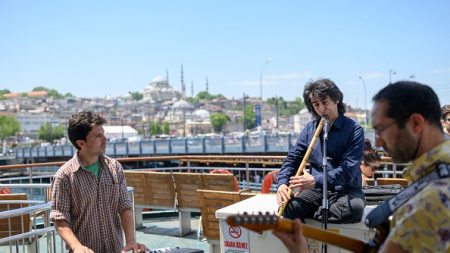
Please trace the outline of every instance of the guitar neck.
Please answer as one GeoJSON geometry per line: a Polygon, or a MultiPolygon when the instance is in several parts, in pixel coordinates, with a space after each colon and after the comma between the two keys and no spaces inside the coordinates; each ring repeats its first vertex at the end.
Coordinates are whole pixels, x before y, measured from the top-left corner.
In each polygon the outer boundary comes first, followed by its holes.
{"type": "MultiPolygon", "coordinates": [[[[346,236],[342,235],[332,231],[314,227],[307,224],[303,224],[303,235],[308,238],[312,239],[336,246],[356,253],[371,252],[371,251],[376,252],[376,250],[372,248],[367,244],[363,241],[346,236]]],[[[257,232],[261,232],[267,230],[275,230],[282,231],[290,233],[294,233],[294,221],[289,219],[278,219],[274,222],[265,223],[258,223],[258,224],[246,221],[236,220],[234,216],[227,217],[227,223],[232,226],[242,226],[250,230],[257,232]]]]}

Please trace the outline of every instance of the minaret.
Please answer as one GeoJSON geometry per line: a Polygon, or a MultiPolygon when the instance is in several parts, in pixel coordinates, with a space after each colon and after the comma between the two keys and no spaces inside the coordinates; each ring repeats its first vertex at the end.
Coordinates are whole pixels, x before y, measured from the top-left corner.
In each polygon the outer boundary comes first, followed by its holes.
{"type": "Polygon", "coordinates": [[[168,69],[166,69],[166,80],[169,85],[169,76],[168,69]]]}
{"type": "Polygon", "coordinates": [[[208,76],[206,79],[206,92],[209,93],[209,87],[208,80],[208,76]]]}
{"type": "Polygon", "coordinates": [[[186,90],[184,81],[183,70],[183,64],[181,64],[181,87],[182,85],[181,90],[183,100],[186,96],[186,90]]]}
{"type": "Polygon", "coordinates": [[[194,97],[194,90],[193,85],[193,81],[191,81],[191,97],[194,97]]]}

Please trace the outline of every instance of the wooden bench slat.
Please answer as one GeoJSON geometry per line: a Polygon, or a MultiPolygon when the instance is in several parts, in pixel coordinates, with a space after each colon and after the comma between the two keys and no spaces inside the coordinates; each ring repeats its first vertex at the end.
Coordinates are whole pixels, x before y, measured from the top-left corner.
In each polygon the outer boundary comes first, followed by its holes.
{"type": "Polygon", "coordinates": [[[220,240],[219,227],[219,221],[215,217],[215,212],[219,209],[229,205],[240,201],[240,192],[213,191],[215,190],[198,190],[199,194],[199,200],[201,208],[202,222],[203,229],[205,237],[209,240],[220,240]]]}
{"type": "MultiPolygon", "coordinates": [[[[0,227],[0,238],[8,237],[8,236],[30,231],[30,216],[31,215],[27,214],[22,216],[12,217],[8,219],[0,219],[0,224],[2,224],[0,227]],[[10,226],[8,226],[8,222],[11,222],[10,226]]],[[[15,193],[13,194],[0,194],[0,200],[27,200],[26,193],[15,193]]],[[[0,204],[0,210],[4,211],[5,210],[10,210],[29,206],[25,203],[23,204],[0,204]]]]}
{"type": "Polygon", "coordinates": [[[175,186],[177,191],[178,205],[179,208],[189,208],[200,209],[200,204],[198,200],[198,196],[197,189],[203,189],[204,187],[202,176],[202,174],[198,173],[173,173],[174,180],[175,182],[175,186]]]}

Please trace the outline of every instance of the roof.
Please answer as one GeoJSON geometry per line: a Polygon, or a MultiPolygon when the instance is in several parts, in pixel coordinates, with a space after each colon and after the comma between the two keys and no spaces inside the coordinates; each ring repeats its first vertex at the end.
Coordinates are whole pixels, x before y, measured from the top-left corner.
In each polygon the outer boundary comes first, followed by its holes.
{"type": "Polygon", "coordinates": [[[123,126],[103,126],[103,128],[105,132],[105,134],[122,133],[136,133],[139,131],[129,126],[125,125],[123,126]]]}
{"type": "Polygon", "coordinates": [[[21,95],[21,93],[16,92],[14,93],[9,93],[2,95],[7,98],[11,98],[20,97],[21,95]]]}
{"type": "Polygon", "coordinates": [[[47,96],[48,94],[48,92],[46,91],[30,91],[32,92],[28,92],[27,95],[29,97],[40,97],[47,96]]]}

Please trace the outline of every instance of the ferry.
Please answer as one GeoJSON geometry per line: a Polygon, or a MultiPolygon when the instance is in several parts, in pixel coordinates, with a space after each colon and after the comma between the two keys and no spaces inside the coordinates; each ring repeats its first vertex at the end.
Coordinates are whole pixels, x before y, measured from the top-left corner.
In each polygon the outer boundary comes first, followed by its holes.
{"type": "MultiPolygon", "coordinates": [[[[130,197],[134,206],[136,239],[156,252],[186,253],[205,252],[271,252],[270,247],[260,248],[265,244],[280,245],[279,241],[271,237],[271,233],[261,234],[242,229],[247,237],[235,242],[228,240],[229,236],[227,229],[226,216],[247,210],[255,211],[255,207],[264,210],[274,210],[275,176],[283,161],[284,156],[203,155],[180,155],[178,156],[159,156],[116,158],[123,164],[130,197]],[[157,164],[175,164],[175,166],[158,167],[157,164]],[[144,166],[150,162],[154,164],[151,169],[144,166]],[[233,246],[239,245],[239,251],[233,251],[233,246]],[[154,196],[165,196],[160,199],[154,196]]],[[[0,252],[65,252],[65,245],[49,220],[51,179],[56,171],[65,161],[7,165],[0,166],[0,210],[0,252]]],[[[402,172],[397,170],[405,165],[394,164],[387,158],[382,158],[382,169],[376,172],[379,177],[367,191],[366,196],[370,207],[395,194],[405,185],[405,180],[401,178],[402,172]],[[376,188],[382,184],[390,184],[386,188],[376,188]]],[[[351,226],[343,225],[331,229],[346,232],[349,236],[364,240],[374,232],[366,228],[367,234],[361,238],[360,225],[351,226]]],[[[332,248],[331,252],[341,252],[339,248],[332,248]]],[[[317,242],[311,241],[310,245],[317,246],[317,242]]],[[[284,252],[278,248],[277,252],[284,252]]]]}

